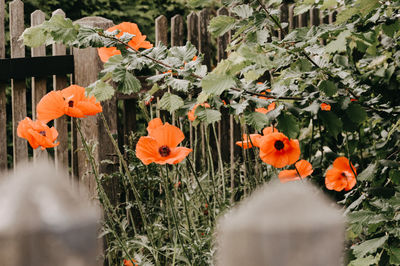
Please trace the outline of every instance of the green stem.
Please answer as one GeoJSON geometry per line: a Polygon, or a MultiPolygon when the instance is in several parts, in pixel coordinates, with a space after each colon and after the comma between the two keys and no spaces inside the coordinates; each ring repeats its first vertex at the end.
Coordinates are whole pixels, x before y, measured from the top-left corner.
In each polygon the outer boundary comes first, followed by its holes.
{"type": "Polygon", "coordinates": [[[203,195],[204,198],[207,204],[210,206],[205,193],[198,178],[196,173],[190,160],[187,157],[187,162],[188,162],[192,172],[198,185],[202,195],[203,195]]]}
{"type": "Polygon", "coordinates": [[[128,176],[128,180],[130,184],[136,201],[138,206],[139,212],[143,222],[143,224],[148,235],[149,236],[149,240],[153,248],[156,253],[154,257],[155,259],[156,265],[159,265],[156,246],[155,247],[152,231],[150,227],[148,225],[145,215],[145,210],[141,202],[141,199],[139,194],[134,183],[133,182],[133,178],[131,174],[127,164],[123,156],[120,151],[117,143],[112,135],[107,122],[105,118],[103,113],[99,113],[105,127],[107,133],[112,143],[121,163],[122,163],[124,169],[127,176],[128,176]]]}
{"type": "MultiPolygon", "coordinates": [[[[163,175],[164,187],[165,193],[166,195],[167,205],[169,205],[173,220],[176,231],[177,237],[178,235],[178,241],[179,241],[184,252],[189,261],[189,262],[191,266],[190,260],[191,262],[191,257],[190,257],[188,252],[185,247],[184,243],[180,234],[179,228],[178,225],[174,206],[173,201],[168,188],[168,166],[166,163],[165,167],[166,171],[166,175],[163,175]]],[[[160,169],[161,173],[163,172],[162,169],[160,169]]]]}
{"type": "Polygon", "coordinates": [[[222,187],[223,199],[224,203],[226,198],[225,199],[226,194],[225,189],[225,178],[224,174],[223,163],[222,158],[221,151],[219,143],[219,140],[216,132],[215,125],[214,123],[212,124],[213,132],[217,145],[217,149],[219,164],[219,168],[220,174],[222,181],[222,187]]]}

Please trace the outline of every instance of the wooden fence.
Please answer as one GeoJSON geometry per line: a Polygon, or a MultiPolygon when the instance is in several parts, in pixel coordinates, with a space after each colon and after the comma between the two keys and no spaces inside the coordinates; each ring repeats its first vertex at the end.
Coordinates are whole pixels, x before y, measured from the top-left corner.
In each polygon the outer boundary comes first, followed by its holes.
{"type": "MultiPolygon", "coordinates": [[[[6,104],[7,100],[5,90],[9,86],[8,82],[0,81],[0,171],[8,168],[7,158],[12,156],[14,166],[23,161],[27,160],[29,156],[29,150],[26,140],[16,137],[16,129],[19,121],[25,118],[30,111],[35,119],[35,106],[44,94],[50,90],[59,90],[68,86],[72,81],[76,84],[86,86],[95,81],[98,73],[102,68],[102,64],[97,55],[96,49],[91,48],[83,49],[69,48],[59,44],[51,46],[52,56],[70,53],[74,56],[74,74],[52,76],[52,85],[49,87],[48,77],[32,77],[31,88],[26,88],[26,79],[11,79],[12,96],[11,101],[12,109],[13,151],[11,155],[7,150],[8,141],[6,127],[7,123],[6,104]],[[32,104],[27,103],[27,94],[33,96],[29,100],[32,104]],[[31,110],[27,110],[28,106],[32,106],[31,110]]],[[[193,12],[188,15],[185,22],[183,16],[177,15],[171,18],[169,27],[168,19],[163,15],[155,19],[156,43],[162,42],[166,45],[176,46],[183,45],[189,40],[204,56],[204,62],[210,70],[221,60],[227,57],[226,49],[230,39],[230,32],[216,39],[212,39],[207,31],[207,26],[211,17],[217,15],[229,15],[228,9],[221,8],[216,11],[205,9],[198,12],[193,12]]],[[[65,116],[54,121],[59,134],[58,140],[61,144],[55,148],[54,159],[57,167],[69,169],[70,173],[78,178],[84,176],[88,168],[84,153],[80,152],[80,142],[75,129],[75,122],[65,116]]],[[[119,144],[127,143],[126,135],[138,128],[137,113],[137,95],[125,95],[119,94],[113,99],[103,104],[104,114],[110,125],[112,132],[118,135],[119,144]],[[122,119],[118,119],[117,109],[118,101],[122,101],[122,119]]],[[[231,183],[233,186],[234,174],[235,153],[241,152],[233,143],[240,139],[240,127],[236,123],[233,116],[225,112],[222,121],[217,124],[218,141],[216,143],[223,152],[223,160],[231,164],[231,183]]],[[[107,139],[102,123],[98,117],[90,117],[82,120],[84,135],[98,143],[96,151],[96,159],[100,161],[105,159],[114,160],[116,156],[111,144],[107,139]]],[[[11,58],[25,58],[25,48],[18,39],[24,29],[24,9],[22,0],[14,0],[9,4],[10,24],[10,42],[11,58]]],[[[318,10],[314,9],[297,17],[293,15],[294,5],[282,5],[280,17],[282,22],[287,22],[289,30],[298,27],[323,23],[332,23],[335,15],[323,16],[318,10]]],[[[5,57],[4,11],[6,7],[4,0],[0,0],[0,59],[5,57]]],[[[112,26],[112,21],[99,17],[89,17],[76,21],[80,23],[105,28],[112,26]]],[[[196,144],[200,152],[205,154],[204,141],[204,127],[195,128],[190,127],[190,145],[193,149],[194,130],[199,130],[200,141],[196,144]]],[[[38,10],[31,14],[31,26],[42,23],[45,19],[45,15],[42,11],[38,10]]],[[[31,57],[46,56],[46,47],[31,48],[31,57]]],[[[33,150],[33,159],[47,155],[47,151],[43,151],[33,150]]],[[[101,172],[112,171],[112,166],[101,166],[101,172]]],[[[94,180],[86,179],[90,190],[94,187],[94,180]]],[[[159,110],[156,100],[149,108],[155,108],[159,116],[159,110]]],[[[59,9],[52,13],[65,15],[63,11],[59,9]]],[[[142,78],[144,88],[148,87],[142,78]]],[[[281,36],[281,32],[276,32],[276,36],[281,36]]]]}

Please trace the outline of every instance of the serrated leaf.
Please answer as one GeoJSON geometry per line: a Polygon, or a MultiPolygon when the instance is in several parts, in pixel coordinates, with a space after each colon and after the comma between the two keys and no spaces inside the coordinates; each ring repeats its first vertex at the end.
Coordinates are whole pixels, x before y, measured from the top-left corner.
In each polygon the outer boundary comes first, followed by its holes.
{"type": "Polygon", "coordinates": [[[20,38],[21,39],[23,40],[23,44],[27,46],[34,47],[38,47],[45,44],[47,40],[47,36],[41,25],[37,26],[36,26],[28,28],[24,31],[20,38]]]}
{"type": "Polygon", "coordinates": [[[139,80],[131,73],[128,71],[124,69],[117,69],[117,70],[113,72],[113,79],[114,81],[119,83],[118,90],[125,94],[129,94],[137,92],[139,92],[141,88],[141,84],[139,80]]]}
{"type": "Polygon", "coordinates": [[[400,263],[400,248],[394,247],[390,247],[389,251],[390,261],[389,261],[391,265],[399,265],[400,263]]]}
{"type": "Polygon", "coordinates": [[[249,105],[247,100],[245,101],[244,101],[240,103],[231,104],[231,106],[235,111],[235,115],[239,115],[242,114],[247,107],[249,105]]]}
{"type": "Polygon", "coordinates": [[[323,80],[319,85],[319,89],[324,92],[326,96],[330,97],[334,95],[337,91],[337,88],[335,83],[329,80],[323,80]]]}
{"type": "Polygon", "coordinates": [[[196,56],[197,52],[197,51],[196,47],[189,42],[187,42],[185,46],[177,46],[171,47],[169,51],[171,56],[178,58],[180,62],[187,62],[192,61],[192,59],[196,56]]]}
{"type": "Polygon", "coordinates": [[[388,235],[385,235],[385,236],[368,240],[363,242],[362,243],[351,247],[355,256],[358,257],[364,257],[366,254],[371,253],[369,254],[376,252],[377,249],[382,247],[384,245],[388,238],[388,235]]]}
{"type": "Polygon", "coordinates": [[[187,92],[189,88],[190,82],[187,80],[182,79],[178,79],[171,77],[170,77],[166,79],[166,81],[167,85],[171,87],[173,89],[177,91],[180,91],[187,92]]]}
{"type": "Polygon", "coordinates": [[[253,14],[253,8],[250,6],[245,4],[243,5],[239,5],[232,8],[232,12],[239,16],[240,18],[245,19],[249,17],[253,14]]]}
{"type": "Polygon", "coordinates": [[[351,262],[347,265],[350,266],[363,266],[376,265],[379,261],[379,257],[375,257],[371,255],[364,258],[358,258],[354,260],[350,261],[351,262]]]}
{"type": "Polygon", "coordinates": [[[350,30],[345,30],[338,35],[336,39],[328,43],[325,48],[325,52],[329,53],[342,52],[346,51],[347,38],[351,36],[351,34],[350,30]]]}
{"type": "Polygon", "coordinates": [[[110,99],[114,96],[115,92],[114,88],[112,86],[105,82],[101,80],[97,80],[97,81],[89,85],[86,89],[86,91],[89,96],[94,96],[99,102],[105,101],[110,99]]]}
{"type": "Polygon", "coordinates": [[[367,118],[368,117],[366,112],[359,104],[355,103],[351,103],[347,109],[346,108],[346,113],[351,120],[356,123],[359,124],[365,121],[367,118]]]}
{"type": "Polygon", "coordinates": [[[277,127],[279,130],[281,132],[290,138],[295,138],[298,136],[299,132],[299,126],[297,121],[295,117],[292,115],[288,113],[281,113],[279,117],[278,118],[278,123],[277,127]]]}
{"type": "Polygon", "coordinates": [[[266,115],[258,112],[253,112],[245,115],[245,120],[247,124],[252,126],[255,130],[260,131],[264,128],[268,121],[266,115]]]}
{"type": "Polygon", "coordinates": [[[400,171],[397,169],[391,169],[389,172],[389,177],[392,182],[397,185],[400,185],[400,171]]]}
{"type": "Polygon", "coordinates": [[[219,111],[208,108],[206,108],[200,105],[200,106],[197,107],[195,111],[195,116],[196,116],[198,120],[205,122],[206,124],[210,124],[221,120],[221,114],[219,111]]]}
{"type": "Polygon", "coordinates": [[[233,17],[222,15],[215,17],[211,20],[209,25],[208,28],[212,35],[216,36],[220,36],[231,30],[235,25],[235,20],[233,17]]]}
{"type": "Polygon", "coordinates": [[[171,113],[178,109],[184,105],[184,102],[179,96],[166,92],[160,100],[160,107],[162,110],[166,110],[170,112],[171,113]]]}
{"type": "Polygon", "coordinates": [[[226,90],[233,88],[236,84],[236,83],[233,77],[231,76],[220,74],[210,73],[210,74],[203,78],[201,82],[201,85],[203,89],[207,94],[220,96],[220,94],[226,90]]]}
{"type": "Polygon", "coordinates": [[[336,116],[336,114],[330,111],[323,111],[318,114],[322,121],[325,128],[326,130],[327,128],[328,133],[336,139],[337,139],[337,135],[341,132],[342,128],[343,125],[341,120],[336,116]]]}
{"type": "Polygon", "coordinates": [[[372,181],[377,167],[377,164],[375,163],[370,163],[367,168],[362,171],[357,177],[358,180],[363,181],[372,181]]]}
{"type": "Polygon", "coordinates": [[[50,33],[50,34],[56,42],[61,42],[65,44],[69,44],[75,41],[77,37],[78,33],[78,30],[80,26],[78,24],[74,25],[70,19],[66,18],[65,18],[61,15],[55,15],[50,18],[50,20],[43,23],[43,28],[50,33]]]}

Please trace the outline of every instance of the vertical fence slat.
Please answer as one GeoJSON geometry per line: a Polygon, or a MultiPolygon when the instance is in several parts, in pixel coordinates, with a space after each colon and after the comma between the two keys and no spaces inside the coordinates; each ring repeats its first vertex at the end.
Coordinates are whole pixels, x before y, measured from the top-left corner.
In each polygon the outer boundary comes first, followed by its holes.
{"type": "MultiPolygon", "coordinates": [[[[20,162],[27,160],[28,158],[27,141],[17,136],[17,130],[18,122],[24,119],[27,115],[26,104],[26,91],[25,80],[16,80],[12,79],[12,109],[13,131],[13,143],[14,167],[20,162]]],[[[11,58],[18,58],[25,57],[25,48],[18,39],[24,30],[24,3],[20,0],[14,0],[9,4],[10,22],[10,30],[11,52],[11,58]]]]}
{"type": "Polygon", "coordinates": [[[210,71],[211,67],[211,59],[209,43],[210,37],[207,30],[209,21],[209,13],[208,9],[203,9],[199,14],[198,30],[199,36],[199,51],[204,54],[204,64],[207,65],[207,66],[210,71]]]}
{"type": "Polygon", "coordinates": [[[193,44],[198,50],[199,46],[199,42],[198,37],[199,36],[198,31],[198,18],[197,14],[193,11],[187,16],[187,40],[193,44]]]}
{"type": "MultiPolygon", "coordinates": [[[[282,4],[280,7],[280,22],[281,24],[289,21],[289,13],[288,15],[289,9],[287,4],[282,4]]],[[[283,34],[280,29],[278,32],[278,36],[280,40],[284,37],[287,30],[284,29],[284,30],[283,34]]]]}
{"type": "Polygon", "coordinates": [[[319,24],[329,24],[329,16],[325,15],[323,10],[320,10],[319,13],[319,24]]]}
{"type": "MultiPolygon", "coordinates": [[[[71,119],[67,116],[63,116],[55,120],[55,126],[59,134],[58,136],[58,140],[60,144],[55,148],[55,165],[58,170],[63,169],[68,169],[69,164],[68,157],[68,149],[69,145],[68,132],[68,120],[71,119]]],[[[66,76],[57,76],[53,75],[53,90],[61,90],[67,87],[68,81],[66,76]]],[[[52,56],[62,55],[66,55],[66,47],[61,44],[52,44],[52,56]]],[[[56,9],[52,14],[52,16],[56,15],[60,15],[65,17],[65,13],[60,9],[56,9]]]]}
{"type": "MultiPolygon", "coordinates": [[[[7,169],[7,134],[6,127],[7,123],[6,118],[6,93],[5,95],[6,84],[0,81],[0,171],[7,169]]],[[[0,58],[5,58],[5,33],[4,29],[5,9],[5,4],[4,0],[0,0],[0,58]]]]}
{"type": "Polygon", "coordinates": [[[171,46],[180,46],[184,45],[184,24],[183,19],[181,15],[175,15],[171,20],[171,46]]]}
{"type": "MultiPolygon", "coordinates": [[[[217,38],[217,58],[218,62],[222,60],[223,59],[227,58],[227,54],[226,49],[229,43],[230,38],[230,34],[229,32],[217,38]]],[[[229,11],[224,7],[223,7],[219,9],[218,8],[217,15],[219,16],[224,15],[228,16],[229,15],[229,11]]]]}
{"type": "Polygon", "coordinates": [[[329,16],[329,24],[334,24],[334,23],[336,20],[337,11],[334,11],[330,13],[329,16]]]}
{"type": "Polygon", "coordinates": [[[299,14],[298,17],[298,25],[299,29],[301,27],[307,27],[308,18],[308,14],[306,13],[301,13],[303,14],[299,14]]]}
{"type": "Polygon", "coordinates": [[[320,14],[319,9],[315,8],[311,8],[309,12],[310,12],[310,27],[313,26],[318,26],[320,24],[320,20],[319,15],[320,14]]]}
{"type": "Polygon", "coordinates": [[[289,6],[288,16],[289,18],[289,29],[292,30],[296,28],[297,28],[298,24],[298,17],[296,16],[294,16],[294,10],[295,6],[296,5],[292,4],[290,5],[289,6]]]}
{"type": "MultiPolygon", "coordinates": [[[[115,157],[115,151],[106,131],[99,113],[97,116],[92,116],[82,119],[81,123],[82,133],[87,141],[94,141],[97,145],[94,151],[94,156],[99,165],[99,169],[100,173],[109,173],[115,170],[113,164],[102,164],[102,160],[107,160],[114,161],[115,157]]],[[[73,51],[75,70],[74,75],[76,84],[84,87],[97,80],[99,71],[103,68],[103,64],[100,60],[97,53],[97,49],[93,48],[79,49],[74,47],[73,51]]],[[[115,135],[117,132],[117,127],[116,123],[117,119],[116,113],[117,109],[115,96],[113,99],[101,103],[103,110],[102,114],[105,118],[110,128],[111,134],[115,135]]],[[[112,21],[99,17],[87,17],[76,21],[76,23],[89,26],[106,29],[112,26],[112,21]]],[[[87,172],[92,168],[85,162],[87,157],[84,152],[78,151],[78,166],[79,177],[84,177],[87,172]]],[[[83,181],[88,188],[91,196],[94,197],[97,195],[96,184],[94,176],[90,175],[84,178],[83,181]]],[[[110,180],[105,185],[105,190],[113,204],[115,203],[116,195],[115,190],[119,187],[113,184],[114,180],[110,180]]],[[[80,136],[78,136],[78,147],[81,148],[80,136]]]]}
{"type": "Polygon", "coordinates": [[[167,19],[164,15],[160,15],[155,21],[155,29],[156,41],[156,45],[161,42],[162,43],[167,46],[168,46],[168,23],[167,19]]]}
{"type": "MultiPolygon", "coordinates": [[[[36,120],[36,106],[44,95],[46,94],[46,83],[47,79],[42,77],[32,77],[32,118],[36,120]]],[[[31,15],[31,26],[39,25],[45,21],[45,13],[39,10],[35,10],[31,15]]],[[[33,151],[33,156],[35,163],[39,159],[43,159],[48,158],[47,150],[35,149],[33,151]]],[[[36,48],[31,48],[31,53],[32,57],[42,56],[46,56],[46,48],[44,45],[36,48]]]]}

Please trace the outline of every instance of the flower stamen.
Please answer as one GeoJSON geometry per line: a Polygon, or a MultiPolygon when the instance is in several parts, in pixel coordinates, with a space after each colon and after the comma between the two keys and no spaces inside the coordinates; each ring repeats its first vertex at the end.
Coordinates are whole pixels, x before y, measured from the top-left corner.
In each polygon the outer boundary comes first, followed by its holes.
{"type": "Polygon", "coordinates": [[[165,145],[161,146],[159,149],[159,153],[162,157],[166,157],[170,155],[171,151],[169,147],[165,145]]]}
{"type": "Polygon", "coordinates": [[[284,143],[280,140],[279,140],[275,142],[274,146],[278,151],[283,149],[284,147],[284,143]]]}

